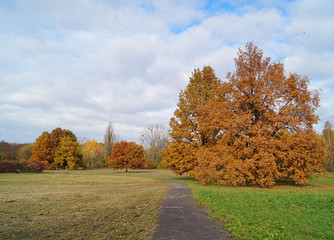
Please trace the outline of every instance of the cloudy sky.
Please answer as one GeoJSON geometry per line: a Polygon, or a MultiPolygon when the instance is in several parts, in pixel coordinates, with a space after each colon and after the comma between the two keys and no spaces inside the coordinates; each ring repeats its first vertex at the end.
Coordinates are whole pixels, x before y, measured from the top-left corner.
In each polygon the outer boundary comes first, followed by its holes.
{"type": "Polygon", "coordinates": [[[167,125],[176,107],[180,90],[185,88],[193,69],[209,65],[215,69],[217,76],[223,80],[228,71],[234,71],[234,61],[238,47],[243,47],[246,42],[252,41],[262,49],[265,55],[284,62],[287,71],[309,76],[311,80],[310,87],[321,89],[321,107],[317,110],[321,120],[314,128],[320,133],[326,120],[334,122],[334,2],[330,0],[306,0],[288,1],[260,0],[256,1],[198,0],[61,0],[54,1],[35,0],[0,0],[0,140],[19,143],[32,142],[43,132],[59,127],[71,130],[80,138],[93,139],[102,142],[104,133],[109,121],[113,122],[117,134],[124,140],[138,141],[140,134],[148,124],[160,123],[167,125]]]}

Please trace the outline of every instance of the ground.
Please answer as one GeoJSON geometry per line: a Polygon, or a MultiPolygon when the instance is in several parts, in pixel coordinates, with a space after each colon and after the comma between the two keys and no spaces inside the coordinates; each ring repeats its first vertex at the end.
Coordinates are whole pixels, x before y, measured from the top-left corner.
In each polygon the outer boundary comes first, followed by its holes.
{"type": "Polygon", "coordinates": [[[126,172],[107,169],[98,170],[58,171],[47,171],[39,173],[0,174],[0,239],[7,239],[123,239],[148,239],[152,237],[154,229],[157,225],[160,206],[167,195],[169,188],[167,183],[156,179],[167,179],[186,183],[193,191],[193,195],[202,205],[211,209],[210,215],[231,232],[234,239],[291,239],[291,235],[295,239],[333,239],[334,215],[334,173],[325,178],[312,180],[307,186],[279,185],[269,189],[254,187],[230,187],[202,186],[187,176],[177,177],[170,171],[160,170],[139,170],[126,172]]]}

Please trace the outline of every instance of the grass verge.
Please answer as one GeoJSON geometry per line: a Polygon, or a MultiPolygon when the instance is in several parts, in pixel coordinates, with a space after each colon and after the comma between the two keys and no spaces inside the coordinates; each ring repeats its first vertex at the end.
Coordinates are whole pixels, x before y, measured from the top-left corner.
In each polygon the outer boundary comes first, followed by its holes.
{"type": "Polygon", "coordinates": [[[334,174],[330,174],[327,178],[313,180],[306,186],[279,185],[269,189],[253,187],[235,187],[203,186],[190,179],[182,181],[189,185],[193,190],[194,197],[211,210],[211,216],[221,222],[226,230],[230,231],[235,239],[295,239],[334,239],[334,174]]]}

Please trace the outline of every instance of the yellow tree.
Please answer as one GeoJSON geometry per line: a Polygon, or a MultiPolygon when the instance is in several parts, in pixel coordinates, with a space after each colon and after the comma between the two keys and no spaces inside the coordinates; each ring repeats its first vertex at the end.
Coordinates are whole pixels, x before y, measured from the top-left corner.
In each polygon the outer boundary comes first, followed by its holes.
{"type": "Polygon", "coordinates": [[[199,147],[207,144],[208,140],[206,136],[198,127],[198,108],[203,105],[213,96],[216,85],[219,85],[220,81],[215,75],[214,70],[209,66],[205,66],[202,70],[199,69],[195,69],[185,90],[180,92],[179,98],[178,107],[174,113],[174,117],[171,118],[169,124],[171,129],[170,134],[171,139],[167,143],[165,150],[162,154],[166,168],[170,168],[177,174],[181,175],[186,172],[191,172],[197,164],[196,154],[199,147]]]}
{"type": "Polygon", "coordinates": [[[198,165],[194,171],[195,178],[205,183],[226,184],[236,185],[255,184],[266,186],[271,186],[275,184],[275,179],[291,179],[300,184],[304,184],[313,175],[313,171],[324,172],[323,164],[326,154],[325,141],[313,131],[312,125],[318,122],[318,116],[314,113],[319,105],[318,92],[309,90],[308,86],[309,78],[295,74],[285,75],[283,62],[272,63],[270,58],[264,58],[261,50],[252,43],[247,43],[244,49],[239,49],[238,56],[235,60],[236,72],[227,74],[227,81],[216,87],[216,97],[209,100],[206,104],[199,108],[199,130],[209,138],[209,143],[198,152],[198,165]]]}
{"type": "Polygon", "coordinates": [[[31,158],[32,154],[33,144],[25,144],[25,145],[21,147],[18,151],[18,158],[19,162],[23,162],[27,161],[31,158]]]}
{"type": "Polygon", "coordinates": [[[56,151],[55,154],[54,163],[55,167],[60,168],[65,168],[69,167],[71,169],[75,169],[81,166],[82,165],[80,153],[80,147],[78,143],[74,141],[73,140],[70,136],[66,136],[61,139],[59,146],[56,151]]]}
{"type": "Polygon", "coordinates": [[[99,145],[95,140],[91,140],[86,142],[82,149],[83,159],[85,167],[93,167],[95,162],[96,161],[98,160],[99,152],[99,145]]]}
{"type": "Polygon", "coordinates": [[[325,164],[325,168],[329,171],[334,171],[334,131],[332,128],[332,124],[328,121],[326,121],[322,133],[323,138],[327,141],[328,145],[328,147],[329,155],[325,164]]]}

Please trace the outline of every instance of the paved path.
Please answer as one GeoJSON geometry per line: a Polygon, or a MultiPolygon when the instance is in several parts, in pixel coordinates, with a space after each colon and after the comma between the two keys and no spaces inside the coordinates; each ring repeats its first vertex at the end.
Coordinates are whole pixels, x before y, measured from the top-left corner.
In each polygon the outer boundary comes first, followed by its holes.
{"type": "Polygon", "coordinates": [[[225,240],[229,239],[226,231],[213,220],[207,217],[207,210],[196,206],[194,204],[196,200],[190,197],[191,191],[185,184],[177,182],[166,180],[171,186],[168,197],[165,200],[162,205],[162,209],[159,215],[159,226],[154,230],[153,240],[193,240],[214,240],[216,239],[225,240]]]}

